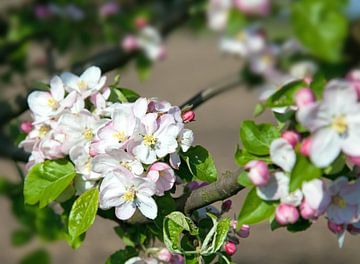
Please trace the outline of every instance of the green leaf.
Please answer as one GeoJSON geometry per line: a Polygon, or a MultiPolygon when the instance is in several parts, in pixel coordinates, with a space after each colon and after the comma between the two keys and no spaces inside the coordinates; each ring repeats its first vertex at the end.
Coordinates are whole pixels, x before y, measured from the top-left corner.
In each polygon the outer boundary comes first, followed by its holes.
{"type": "Polygon", "coordinates": [[[137,57],[136,62],[136,67],[140,80],[144,81],[145,80],[149,78],[151,70],[152,62],[152,61],[147,58],[144,54],[141,54],[137,57]]]}
{"type": "Polygon", "coordinates": [[[275,210],[274,206],[265,202],[258,197],[256,193],[256,188],[253,188],[248,194],[245,200],[238,218],[238,221],[237,226],[240,227],[245,224],[255,224],[267,219],[272,216],[275,210]]]}
{"type": "Polygon", "coordinates": [[[334,162],[324,169],[324,173],[328,175],[332,175],[340,173],[343,170],[346,163],[346,159],[345,155],[340,154],[334,162]]]}
{"type": "Polygon", "coordinates": [[[258,103],[258,105],[257,103],[255,107],[254,114],[253,112],[254,117],[258,117],[259,116],[266,110],[266,105],[265,107],[264,103],[258,103]]]}
{"type": "Polygon", "coordinates": [[[186,217],[183,213],[177,211],[172,213],[165,217],[163,227],[163,232],[164,242],[167,247],[171,252],[178,253],[182,253],[180,242],[180,236],[183,231],[187,231],[193,236],[198,234],[198,229],[195,225],[190,218],[186,217]]]}
{"type": "Polygon", "coordinates": [[[300,218],[296,223],[287,225],[287,229],[288,231],[293,233],[300,232],[307,230],[312,224],[309,220],[306,220],[302,218],[300,218]]]}
{"type": "Polygon", "coordinates": [[[260,156],[254,155],[250,153],[245,149],[243,149],[237,148],[235,155],[235,160],[239,166],[243,167],[244,166],[249,162],[253,160],[262,160],[266,162],[267,163],[271,163],[271,160],[269,156],[260,156]]]}
{"type": "Polygon", "coordinates": [[[309,159],[303,156],[298,154],[297,157],[296,163],[291,173],[290,180],[289,189],[290,187],[290,192],[292,192],[296,190],[302,186],[303,182],[310,181],[317,178],[321,177],[322,174],[320,169],[314,166],[309,160],[309,159]]]}
{"type": "Polygon", "coordinates": [[[33,237],[34,233],[31,231],[27,229],[21,229],[14,231],[11,236],[12,245],[16,246],[20,246],[24,245],[30,241],[33,237]]]}
{"type": "Polygon", "coordinates": [[[190,171],[194,177],[200,180],[209,182],[213,182],[217,180],[218,173],[217,172],[213,158],[207,150],[201,146],[191,147],[187,152],[181,154],[182,157],[186,162],[190,171]]]}
{"type": "Polygon", "coordinates": [[[348,23],[344,13],[344,1],[320,0],[301,0],[299,1],[294,1],[291,8],[292,16],[291,14],[292,21],[291,22],[297,37],[304,46],[314,55],[324,60],[331,62],[335,62],[340,60],[343,46],[346,38],[347,37],[348,23]]]}
{"type": "Polygon", "coordinates": [[[327,81],[323,75],[319,73],[315,75],[310,85],[310,87],[314,93],[317,99],[320,100],[322,99],[324,90],[327,83],[327,81]]]}
{"type": "Polygon", "coordinates": [[[114,102],[120,102],[124,103],[129,102],[133,102],[137,100],[140,96],[139,94],[132,90],[125,88],[118,87],[114,86],[110,86],[111,92],[109,99],[109,101],[114,102]]]}
{"type": "Polygon", "coordinates": [[[267,107],[271,108],[278,107],[282,107],[294,105],[294,97],[296,92],[300,89],[307,86],[303,81],[299,80],[300,81],[293,81],[285,85],[278,90],[267,99],[265,103],[267,107]]]}
{"type": "Polygon", "coordinates": [[[105,264],[121,264],[125,263],[128,259],[138,256],[138,253],[135,248],[127,246],[126,248],[118,251],[111,255],[107,260],[105,264]]]}
{"type": "Polygon", "coordinates": [[[234,35],[241,32],[246,25],[246,18],[242,12],[241,13],[238,9],[232,8],[234,9],[231,9],[228,16],[226,33],[230,35],[234,35]]]}
{"type": "Polygon", "coordinates": [[[243,170],[238,177],[237,181],[239,185],[241,185],[245,187],[253,187],[254,185],[250,180],[248,176],[248,172],[243,170]]]}
{"type": "Polygon", "coordinates": [[[93,223],[95,219],[98,207],[99,193],[98,188],[94,188],[87,191],[80,196],[75,202],[72,207],[69,218],[69,222],[68,227],[69,231],[69,235],[74,239],[86,232],[93,223]]]}
{"type": "Polygon", "coordinates": [[[43,249],[38,249],[25,256],[20,262],[20,264],[50,264],[50,257],[47,251],[43,249]]]}
{"type": "Polygon", "coordinates": [[[248,120],[241,122],[240,133],[240,138],[243,145],[248,152],[252,154],[257,155],[263,156],[269,154],[269,148],[272,141],[280,136],[280,132],[278,128],[277,128],[271,124],[257,124],[253,121],[248,120]]]}
{"type": "Polygon", "coordinates": [[[57,198],[68,186],[72,181],[76,174],[74,167],[71,162],[64,159],[58,160],[48,160],[42,163],[36,164],[29,172],[25,180],[24,189],[25,202],[29,204],[35,204],[39,202],[39,207],[42,208],[49,204],[49,203],[57,198]]]}

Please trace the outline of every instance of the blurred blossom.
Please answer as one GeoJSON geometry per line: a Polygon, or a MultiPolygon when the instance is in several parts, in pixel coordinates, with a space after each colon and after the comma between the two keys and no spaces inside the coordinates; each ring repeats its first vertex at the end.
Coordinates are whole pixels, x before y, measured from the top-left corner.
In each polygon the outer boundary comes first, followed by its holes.
{"type": "Polygon", "coordinates": [[[52,13],[48,5],[43,4],[39,4],[35,6],[34,11],[36,17],[40,19],[44,19],[49,17],[53,14],[52,13]]]}
{"type": "Polygon", "coordinates": [[[78,7],[77,6],[73,4],[70,4],[66,6],[65,9],[66,14],[71,18],[76,21],[79,21],[83,19],[85,15],[83,10],[78,7]]]}
{"type": "Polygon", "coordinates": [[[119,9],[119,5],[115,2],[111,1],[110,2],[104,3],[100,8],[99,13],[101,17],[107,17],[112,16],[118,13],[119,9]]]}
{"type": "Polygon", "coordinates": [[[269,14],[271,10],[271,1],[269,0],[234,0],[234,3],[237,8],[244,13],[250,15],[258,15],[265,16],[269,14]]]}
{"type": "Polygon", "coordinates": [[[346,13],[350,19],[354,20],[359,18],[360,16],[360,1],[358,0],[349,0],[348,3],[346,10],[346,13]]]}
{"type": "Polygon", "coordinates": [[[217,31],[223,30],[225,27],[227,22],[230,9],[232,4],[232,0],[210,0],[208,4],[207,17],[208,15],[208,25],[210,29],[217,31]]]}

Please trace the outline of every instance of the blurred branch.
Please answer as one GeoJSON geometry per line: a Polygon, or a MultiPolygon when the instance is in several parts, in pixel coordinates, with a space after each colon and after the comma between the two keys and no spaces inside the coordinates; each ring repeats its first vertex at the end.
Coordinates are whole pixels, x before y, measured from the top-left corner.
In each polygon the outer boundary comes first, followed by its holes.
{"type": "MultiPolygon", "coordinates": [[[[192,191],[191,193],[186,193],[176,199],[176,210],[184,212],[186,215],[190,215],[194,211],[196,210],[212,204],[218,201],[221,201],[229,198],[235,195],[245,187],[240,185],[239,185],[237,181],[239,175],[241,170],[238,170],[234,172],[228,172],[224,174],[215,182],[208,185],[192,191]]],[[[137,212],[132,218],[127,221],[127,223],[132,224],[142,224],[151,221],[145,217],[141,213],[137,212]]],[[[117,218],[112,220],[117,221],[117,218]]]]}

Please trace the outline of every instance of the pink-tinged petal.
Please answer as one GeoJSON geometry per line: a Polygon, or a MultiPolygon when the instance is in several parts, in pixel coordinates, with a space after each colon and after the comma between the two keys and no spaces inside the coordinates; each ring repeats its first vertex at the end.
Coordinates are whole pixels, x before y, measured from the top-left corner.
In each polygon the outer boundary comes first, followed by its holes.
{"type": "Polygon", "coordinates": [[[48,103],[49,99],[53,99],[49,92],[33,91],[28,97],[27,101],[30,109],[35,115],[43,116],[47,116],[52,113],[52,108],[50,107],[48,103]]]}
{"type": "Polygon", "coordinates": [[[157,120],[158,114],[156,113],[149,113],[144,116],[141,121],[145,128],[147,134],[152,134],[158,129],[157,120]]]}
{"type": "Polygon", "coordinates": [[[155,151],[153,151],[148,147],[143,144],[140,144],[133,149],[133,154],[141,161],[146,164],[151,164],[157,160],[155,151]]]}
{"type": "Polygon", "coordinates": [[[146,114],[148,107],[148,102],[146,98],[139,98],[134,102],[133,109],[134,115],[138,118],[142,118],[146,114]]]}
{"type": "Polygon", "coordinates": [[[138,193],[136,197],[139,203],[138,207],[142,214],[146,217],[151,219],[155,219],[157,217],[157,213],[158,209],[156,203],[153,198],[138,193]]]}
{"type": "Polygon", "coordinates": [[[147,177],[154,182],[157,182],[160,176],[159,177],[159,172],[154,170],[150,170],[147,174],[147,177]]]}
{"type": "Polygon", "coordinates": [[[119,161],[115,159],[111,156],[107,154],[100,154],[92,159],[92,170],[95,172],[103,174],[104,173],[115,168],[119,167],[119,161]]]}
{"type": "Polygon", "coordinates": [[[78,92],[80,92],[78,87],[78,83],[80,80],[80,78],[76,75],[73,74],[69,72],[64,72],[66,73],[61,74],[60,78],[61,78],[64,84],[66,85],[65,88],[68,92],[70,92],[74,90],[78,92]]]}
{"type": "Polygon", "coordinates": [[[101,72],[100,68],[95,66],[92,66],[88,68],[81,74],[80,79],[84,80],[85,81],[89,84],[94,84],[98,83],[101,77],[101,72]]]}
{"type": "Polygon", "coordinates": [[[100,193],[100,199],[99,197],[100,204],[100,208],[104,209],[108,209],[110,208],[119,206],[124,203],[123,199],[121,199],[121,198],[124,193],[124,189],[119,188],[111,186],[107,186],[109,187],[103,189],[100,193]]]}
{"type": "Polygon", "coordinates": [[[120,205],[121,206],[116,207],[115,212],[116,217],[121,220],[126,220],[131,218],[135,212],[136,211],[136,207],[134,203],[132,202],[126,202],[120,205]]]}
{"type": "Polygon", "coordinates": [[[319,112],[320,104],[317,102],[310,104],[300,108],[297,112],[296,115],[297,119],[303,126],[307,128],[311,131],[314,131],[321,127],[328,125],[331,121],[330,118],[319,118],[319,112]]]}
{"type": "Polygon", "coordinates": [[[330,106],[329,110],[334,114],[342,113],[350,108],[357,103],[357,96],[356,91],[352,88],[350,83],[346,81],[342,80],[333,80],[327,85],[323,95],[323,99],[324,103],[330,106]],[[346,98],[346,100],[343,99],[346,98]]]}
{"type": "Polygon", "coordinates": [[[322,180],[316,179],[309,182],[307,182],[303,183],[302,188],[303,193],[307,204],[313,209],[321,213],[325,211],[331,201],[331,197],[329,192],[326,187],[325,183],[322,180]]]}
{"type": "Polygon", "coordinates": [[[181,165],[181,160],[179,155],[176,153],[171,153],[170,156],[169,162],[172,168],[177,169],[179,169],[180,163],[181,165]]]}
{"type": "Polygon", "coordinates": [[[257,187],[257,194],[261,199],[269,201],[278,200],[282,197],[283,197],[289,193],[289,177],[284,174],[284,173],[280,172],[276,172],[270,179],[267,185],[262,187],[257,187]]]}
{"type": "Polygon", "coordinates": [[[349,130],[349,135],[342,143],[342,148],[343,152],[350,156],[360,156],[360,133],[359,129],[360,127],[357,128],[350,131],[349,130]]]}
{"type": "Polygon", "coordinates": [[[290,172],[295,164],[296,160],[296,156],[295,152],[293,148],[285,139],[281,138],[275,140],[271,143],[270,150],[270,154],[272,162],[277,165],[285,171],[290,172]]]}
{"type": "Polygon", "coordinates": [[[50,82],[50,90],[52,95],[55,100],[60,101],[64,98],[65,94],[65,92],[62,80],[57,76],[56,76],[52,78],[50,82]]]}
{"type": "MultiPolygon", "coordinates": [[[[75,103],[78,97],[78,95],[76,91],[73,91],[69,93],[64,99],[61,103],[61,105],[65,108],[71,108],[75,103]]],[[[85,107],[83,106],[79,111],[83,109],[85,107]]]]}
{"type": "Polygon", "coordinates": [[[312,139],[312,143],[310,147],[310,157],[312,162],[317,166],[321,168],[329,166],[337,157],[341,151],[341,142],[338,134],[332,128],[328,127],[329,128],[323,128],[319,130],[313,135],[312,139]]]}

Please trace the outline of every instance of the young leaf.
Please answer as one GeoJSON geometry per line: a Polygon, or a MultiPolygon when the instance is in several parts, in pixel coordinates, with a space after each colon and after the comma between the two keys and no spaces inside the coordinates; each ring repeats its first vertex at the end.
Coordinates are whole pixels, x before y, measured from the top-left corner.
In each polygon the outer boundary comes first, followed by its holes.
{"type": "Polygon", "coordinates": [[[235,155],[235,160],[238,165],[242,167],[243,166],[244,166],[249,162],[253,160],[262,160],[266,162],[267,163],[271,163],[271,160],[269,156],[260,156],[254,155],[250,153],[245,149],[243,149],[237,148],[235,155]]]}
{"type": "Polygon", "coordinates": [[[22,260],[21,258],[20,264],[32,264],[36,263],[37,264],[49,264],[51,263],[49,254],[46,250],[42,249],[38,249],[25,256],[22,260]]]}
{"type": "Polygon", "coordinates": [[[109,101],[114,102],[123,102],[121,103],[129,102],[133,102],[137,100],[140,96],[140,95],[130,89],[111,86],[110,89],[111,89],[111,93],[109,99],[109,101]]]}
{"type": "Polygon", "coordinates": [[[11,235],[11,237],[12,245],[16,246],[20,246],[24,245],[30,241],[33,237],[34,235],[33,231],[26,229],[21,229],[14,231],[11,235]]]}
{"type": "Polygon", "coordinates": [[[69,234],[73,240],[82,234],[86,232],[93,223],[95,219],[98,207],[99,193],[98,188],[94,188],[89,190],[84,193],[77,199],[73,205],[70,213],[68,226],[69,234]]]}
{"type": "Polygon", "coordinates": [[[117,264],[124,263],[129,259],[133,257],[138,256],[138,253],[135,248],[127,246],[126,248],[118,251],[111,255],[107,260],[105,264],[117,264]]]}
{"type": "Polygon", "coordinates": [[[238,177],[237,183],[238,181],[239,185],[241,185],[245,187],[253,187],[254,185],[250,180],[248,176],[248,172],[246,171],[241,171],[240,175],[238,177]]]}
{"type": "Polygon", "coordinates": [[[191,147],[187,152],[182,153],[182,158],[185,160],[192,175],[199,180],[210,182],[213,182],[217,180],[217,172],[214,161],[212,157],[208,151],[204,148],[200,146],[191,147]]]}
{"type": "Polygon", "coordinates": [[[280,132],[278,128],[277,128],[271,124],[261,124],[257,125],[254,121],[247,120],[242,122],[240,129],[240,138],[243,145],[249,153],[256,155],[264,156],[269,154],[269,148],[272,141],[280,136],[280,132]]]}
{"type": "Polygon", "coordinates": [[[48,160],[42,163],[37,164],[29,171],[28,175],[25,180],[24,186],[24,190],[25,202],[32,205],[39,202],[39,207],[42,208],[49,204],[49,203],[57,198],[68,186],[72,181],[76,174],[74,167],[70,161],[63,159],[58,160],[48,160]]]}
{"type": "Polygon", "coordinates": [[[309,181],[313,179],[319,178],[322,174],[320,169],[316,167],[305,157],[301,155],[297,155],[297,160],[295,165],[291,173],[290,180],[289,188],[291,193],[302,186],[303,182],[309,181]]]}
{"type": "Polygon", "coordinates": [[[253,188],[248,194],[245,200],[238,218],[238,221],[237,226],[240,227],[245,224],[255,224],[269,218],[273,214],[275,210],[274,206],[265,202],[258,197],[256,193],[256,188],[253,188]]]}
{"type": "Polygon", "coordinates": [[[296,92],[301,88],[306,87],[306,84],[302,81],[294,81],[285,85],[268,98],[266,102],[266,106],[270,108],[277,107],[281,107],[290,106],[294,104],[294,97],[296,92]]]}

